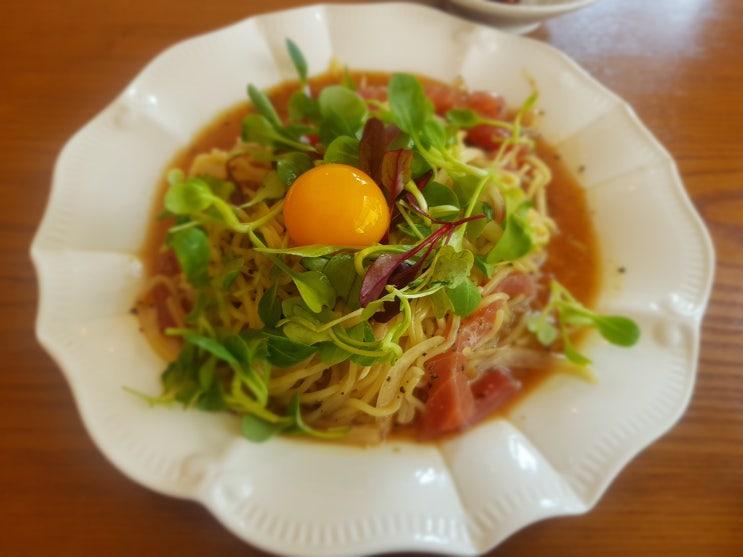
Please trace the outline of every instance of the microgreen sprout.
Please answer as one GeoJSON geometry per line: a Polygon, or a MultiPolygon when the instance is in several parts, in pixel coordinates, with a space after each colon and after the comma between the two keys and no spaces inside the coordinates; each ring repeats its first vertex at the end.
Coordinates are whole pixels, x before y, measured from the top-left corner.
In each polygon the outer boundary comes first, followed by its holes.
{"type": "Polygon", "coordinates": [[[218,215],[223,221],[226,227],[238,233],[247,234],[252,232],[275,218],[281,211],[283,204],[281,200],[274,204],[270,210],[263,216],[253,221],[245,223],[240,221],[235,213],[235,209],[231,204],[215,194],[207,181],[200,177],[185,178],[183,172],[179,169],[174,169],[167,175],[170,186],[165,196],[165,208],[173,214],[189,216],[197,220],[211,218],[204,212],[211,208],[215,209],[218,215]]]}
{"type": "Polygon", "coordinates": [[[624,316],[608,315],[601,315],[587,308],[574,298],[564,286],[553,280],[550,286],[550,297],[542,311],[531,315],[527,320],[527,327],[543,345],[548,346],[555,342],[559,337],[562,341],[565,354],[570,361],[582,365],[592,363],[589,359],[578,351],[570,340],[570,334],[577,328],[589,326],[594,326],[605,340],[616,345],[626,347],[632,346],[638,342],[640,335],[640,330],[636,322],[624,316]]]}

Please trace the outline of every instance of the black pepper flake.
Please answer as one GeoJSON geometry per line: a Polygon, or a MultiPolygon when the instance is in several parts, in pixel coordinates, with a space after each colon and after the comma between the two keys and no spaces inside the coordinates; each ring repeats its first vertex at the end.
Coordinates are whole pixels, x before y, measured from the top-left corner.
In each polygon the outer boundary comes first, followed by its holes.
{"type": "Polygon", "coordinates": [[[390,382],[391,380],[391,376],[387,376],[386,379],[387,382],[390,382]]]}
{"type": "Polygon", "coordinates": [[[617,268],[618,273],[622,274],[626,273],[627,269],[625,268],[627,267],[621,266],[617,268]]]}
{"type": "Polygon", "coordinates": [[[400,386],[399,391],[400,389],[400,393],[405,394],[406,392],[405,388],[403,387],[405,386],[400,386]]]}
{"type": "Polygon", "coordinates": [[[138,309],[135,305],[135,307],[130,308],[129,313],[133,315],[137,315],[138,313],[138,309]]]}
{"type": "Polygon", "coordinates": [[[582,164],[578,167],[578,172],[581,173],[585,172],[586,168],[586,165],[582,164]]]}

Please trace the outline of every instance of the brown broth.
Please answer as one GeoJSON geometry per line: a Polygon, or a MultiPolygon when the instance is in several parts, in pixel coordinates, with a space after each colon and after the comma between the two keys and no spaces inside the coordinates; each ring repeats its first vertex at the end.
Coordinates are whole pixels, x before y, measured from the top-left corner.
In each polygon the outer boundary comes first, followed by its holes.
{"type": "MultiPolygon", "coordinates": [[[[587,202],[585,191],[561,159],[560,153],[544,141],[538,141],[538,155],[552,170],[552,180],[549,185],[547,198],[548,212],[557,225],[558,232],[551,237],[547,252],[547,259],[542,267],[543,276],[540,285],[546,303],[550,280],[554,278],[568,289],[573,296],[587,307],[593,306],[600,290],[602,279],[599,262],[600,258],[600,249],[587,202]]],[[[556,370],[551,365],[546,368],[516,371],[514,375],[522,384],[521,391],[494,415],[506,415],[524,398],[556,370]]],[[[578,333],[572,340],[576,346],[580,347],[583,334],[578,333]]]]}
{"type": "MultiPolygon", "coordinates": [[[[588,308],[593,305],[601,286],[599,259],[599,248],[586,198],[585,191],[561,159],[559,152],[543,140],[538,140],[537,145],[538,155],[550,167],[553,176],[548,188],[548,212],[557,225],[558,231],[550,240],[547,259],[542,269],[544,275],[540,287],[545,298],[550,278],[554,277],[588,308]]],[[[249,102],[242,102],[222,112],[198,134],[188,146],[175,156],[166,170],[176,167],[186,170],[197,155],[215,148],[231,150],[240,134],[243,117],[250,111],[249,102]]],[[[522,391],[495,415],[505,415],[514,405],[555,371],[548,368],[515,373],[522,384],[522,391]]],[[[155,222],[150,230],[146,244],[144,258],[150,273],[162,244],[167,225],[155,222]]],[[[270,98],[281,114],[281,108],[286,106],[290,96],[298,87],[298,82],[286,82],[269,91],[270,98]]],[[[357,83],[362,82],[368,85],[385,85],[390,78],[390,74],[379,72],[354,72],[350,75],[357,83]]],[[[328,84],[338,83],[339,74],[328,73],[309,80],[312,91],[318,91],[328,84]]],[[[163,176],[154,214],[162,212],[162,198],[167,185],[163,176]]],[[[408,437],[404,430],[401,435],[408,437]]],[[[422,81],[430,81],[419,76],[422,81]]]]}

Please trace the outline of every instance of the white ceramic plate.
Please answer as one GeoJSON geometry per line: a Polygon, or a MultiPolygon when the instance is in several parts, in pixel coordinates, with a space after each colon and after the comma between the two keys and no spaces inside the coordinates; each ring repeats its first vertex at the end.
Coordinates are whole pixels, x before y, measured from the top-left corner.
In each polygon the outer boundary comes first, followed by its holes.
{"type": "Polygon", "coordinates": [[[41,284],[37,336],[63,369],[90,434],[110,461],[133,480],[162,493],[200,501],[230,530],[253,545],[278,553],[301,555],[351,555],[400,550],[470,554],[486,551],[523,526],[546,517],[583,512],[591,508],[626,462],[671,427],[684,411],[693,388],[699,343],[699,328],[713,275],[713,252],[707,232],[689,202],[672,159],[637,119],[630,108],[560,53],[545,44],[469,23],[418,4],[383,4],[315,6],[260,16],[174,46],[152,61],[117,99],[69,141],[58,159],[47,211],[31,249],[41,284]],[[580,180],[586,187],[604,250],[603,266],[607,281],[598,310],[629,315],[642,326],[642,341],[632,349],[619,349],[592,338],[588,347],[599,381],[595,386],[569,376],[554,376],[515,408],[509,419],[492,420],[451,441],[434,446],[394,441],[371,450],[282,439],[258,445],[242,440],[233,417],[172,408],[151,408],[122,389],[127,386],[143,392],[159,393],[159,376],[164,365],[151,350],[129,311],[144,281],[140,256],[157,181],[171,156],[223,108],[243,99],[247,82],[267,87],[295,75],[284,46],[285,36],[294,39],[304,51],[313,73],[322,72],[333,56],[352,68],[414,71],[447,80],[461,74],[471,87],[500,90],[511,104],[520,104],[530,92],[526,74],[538,81],[544,113],[543,131],[572,167],[586,166],[580,180]]]}

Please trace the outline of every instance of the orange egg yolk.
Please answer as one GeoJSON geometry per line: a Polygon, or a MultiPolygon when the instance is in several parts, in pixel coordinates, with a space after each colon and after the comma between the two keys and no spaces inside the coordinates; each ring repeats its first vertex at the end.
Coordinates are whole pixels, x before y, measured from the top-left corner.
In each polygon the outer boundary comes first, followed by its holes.
{"type": "Polygon", "coordinates": [[[290,238],[297,245],[323,244],[328,245],[368,246],[380,241],[388,229],[390,222],[389,209],[383,192],[367,174],[353,167],[342,164],[322,164],[300,175],[291,185],[286,195],[283,211],[285,225],[290,238]]]}

